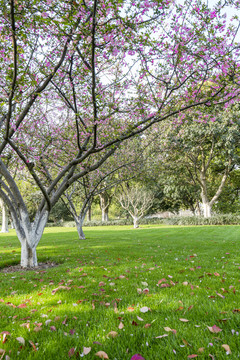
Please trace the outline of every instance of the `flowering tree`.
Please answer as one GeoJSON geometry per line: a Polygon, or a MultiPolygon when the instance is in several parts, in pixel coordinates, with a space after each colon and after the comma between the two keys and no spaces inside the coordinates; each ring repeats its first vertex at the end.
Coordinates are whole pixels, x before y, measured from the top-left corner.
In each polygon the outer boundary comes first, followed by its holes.
{"type": "Polygon", "coordinates": [[[0,196],[9,208],[22,249],[21,266],[37,266],[36,248],[40,240],[51,209],[70,185],[82,177],[100,167],[116,150],[121,142],[141,133],[154,124],[178,114],[183,114],[187,109],[202,105],[210,107],[220,102],[228,102],[239,95],[238,75],[239,71],[239,47],[235,42],[237,28],[232,21],[228,29],[223,13],[224,5],[239,7],[239,1],[220,1],[211,9],[202,1],[186,1],[181,5],[169,0],[151,0],[130,2],[123,0],[108,2],[102,0],[64,1],[34,1],[24,0],[20,2],[0,0],[1,9],[0,20],[1,41],[0,46],[0,123],[1,129],[0,158],[0,196]],[[28,172],[42,193],[42,197],[35,218],[31,221],[24,199],[5,160],[8,153],[18,161],[19,174],[28,172]],[[49,157],[52,161],[51,170],[46,164],[49,157]],[[67,161],[64,155],[72,149],[67,161]]]}
{"type": "Polygon", "coordinates": [[[108,158],[100,168],[84,176],[72,185],[69,190],[65,191],[64,195],[62,199],[74,219],[78,233],[80,239],[85,239],[85,235],[83,231],[83,225],[86,215],[90,208],[94,197],[109,193],[112,189],[117,187],[120,184],[134,178],[141,170],[144,159],[143,155],[146,145],[141,148],[141,140],[135,138],[126,145],[126,143],[121,146],[112,157],[108,158]]]}

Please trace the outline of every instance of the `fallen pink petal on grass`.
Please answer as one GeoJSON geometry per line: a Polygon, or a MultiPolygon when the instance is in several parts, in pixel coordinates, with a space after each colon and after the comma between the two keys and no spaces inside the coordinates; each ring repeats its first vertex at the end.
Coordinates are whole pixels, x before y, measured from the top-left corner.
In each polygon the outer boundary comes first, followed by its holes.
{"type": "Polygon", "coordinates": [[[83,347],[83,354],[86,355],[89,353],[90,353],[91,349],[91,347],[83,347]]]}
{"type": "Polygon", "coordinates": [[[142,307],[140,310],[140,312],[145,313],[149,311],[149,308],[145,306],[146,307],[142,307]]]}
{"type": "Polygon", "coordinates": [[[214,333],[218,333],[222,331],[222,329],[215,325],[211,326],[213,327],[207,326],[210,332],[214,333]]]}
{"type": "Polygon", "coordinates": [[[68,356],[71,357],[73,356],[75,352],[75,348],[70,348],[69,353],[68,351],[68,356]]]}
{"type": "Polygon", "coordinates": [[[18,342],[24,346],[25,344],[25,339],[22,337],[17,337],[16,339],[18,342]]]}
{"type": "Polygon", "coordinates": [[[123,329],[124,327],[124,325],[121,321],[118,327],[119,329],[123,329]]]}
{"type": "Polygon", "coordinates": [[[136,354],[132,356],[131,359],[132,360],[144,360],[146,359],[139,354],[136,354]]]}

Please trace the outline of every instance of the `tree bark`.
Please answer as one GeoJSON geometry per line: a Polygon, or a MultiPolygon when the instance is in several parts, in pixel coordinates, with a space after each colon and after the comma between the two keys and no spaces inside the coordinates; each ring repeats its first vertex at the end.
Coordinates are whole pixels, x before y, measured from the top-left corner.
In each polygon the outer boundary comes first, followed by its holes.
{"type": "Polygon", "coordinates": [[[100,202],[100,206],[102,213],[102,222],[106,222],[109,221],[109,214],[108,216],[109,209],[111,202],[112,197],[108,195],[108,194],[105,190],[105,192],[99,194],[100,202]]]}
{"type": "Polygon", "coordinates": [[[2,207],[2,227],[1,232],[3,233],[7,233],[9,232],[8,227],[8,210],[3,201],[1,205],[2,207]]]}
{"type": "Polygon", "coordinates": [[[203,170],[200,172],[201,188],[201,194],[203,210],[203,214],[204,218],[212,217],[211,216],[211,206],[208,197],[207,192],[207,188],[206,175],[205,170],[203,170]]]}
{"type": "Polygon", "coordinates": [[[197,201],[196,208],[196,214],[197,216],[201,216],[201,210],[200,206],[199,201],[197,201]]]}
{"type": "Polygon", "coordinates": [[[36,267],[38,266],[36,250],[36,247],[30,247],[28,244],[27,240],[26,239],[21,241],[21,266],[25,268],[32,267],[36,267]]]}
{"type": "Polygon", "coordinates": [[[205,202],[205,204],[203,201],[203,214],[204,218],[208,218],[211,217],[211,206],[209,202],[205,202]]]}
{"type": "Polygon", "coordinates": [[[91,206],[90,206],[87,212],[87,221],[91,221],[92,215],[92,213],[91,206]]]}
{"type": "Polygon", "coordinates": [[[78,234],[80,240],[82,240],[86,239],[85,235],[83,231],[83,225],[85,217],[85,216],[83,217],[74,217],[75,222],[78,234]]]}
{"type": "Polygon", "coordinates": [[[135,229],[138,228],[139,228],[138,221],[139,220],[138,217],[133,217],[133,224],[135,229]]]}
{"type": "Polygon", "coordinates": [[[21,266],[25,268],[32,267],[36,267],[38,266],[36,250],[38,244],[42,236],[44,229],[46,225],[49,213],[45,210],[41,215],[37,214],[33,223],[29,221],[28,213],[22,210],[20,211],[21,216],[20,219],[16,219],[13,215],[13,221],[16,232],[19,240],[21,244],[21,266]]]}
{"type": "Polygon", "coordinates": [[[106,209],[102,209],[102,222],[108,222],[109,221],[108,208],[104,208],[106,209]]]}

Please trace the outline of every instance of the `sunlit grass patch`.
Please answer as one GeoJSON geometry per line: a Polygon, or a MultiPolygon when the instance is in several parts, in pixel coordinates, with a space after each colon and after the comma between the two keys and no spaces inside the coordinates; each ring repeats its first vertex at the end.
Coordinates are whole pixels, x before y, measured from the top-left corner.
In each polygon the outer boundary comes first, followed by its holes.
{"type": "MultiPolygon", "coordinates": [[[[209,359],[209,353],[217,359],[225,359],[227,351],[222,345],[228,345],[231,353],[228,358],[237,359],[240,355],[240,306],[239,287],[240,259],[238,247],[240,226],[179,227],[149,226],[133,231],[130,227],[114,227],[90,228],[86,230],[87,240],[78,240],[77,233],[73,228],[50,228],[46,230],[38,249],[38,262],[53,261],[60,264],[56,267],[42,270],[37,269],[29,272],[0,273],[0,332],[8,331],[10,335],[1,333],[0,348],[12,359],[60,359],[75,358],[98,359],[95,355],[100,350],[108,354],[109,359],[126,360],[139,353],[147,360],[170,359],[187,359],[189,355],[197,355],[201,359],[209,359]],[[92,347],[86,356],[83,352],[83,347],[92,347]],[[17,340],[20,336],[26,341],[24,345],[17,340]],[[110,336],[112,331],[117,333],[116,337],[110,336]]],[[[20,250],[19,243],[13,231],[9,234],[0,234],[0,267],[20,261],[20,250]]]]}

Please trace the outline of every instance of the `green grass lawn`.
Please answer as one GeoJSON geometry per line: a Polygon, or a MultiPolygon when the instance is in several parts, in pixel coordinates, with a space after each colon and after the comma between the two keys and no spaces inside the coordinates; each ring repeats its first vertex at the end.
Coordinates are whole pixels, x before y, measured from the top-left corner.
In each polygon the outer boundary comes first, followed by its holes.
{"type": "MultiPolygon", "coordinates": [[[[50,260],[59,263],[57,267],[39,271],[7,273],[0,272],[0,332],[8,331],[10,335],[0,334],[0,359],[65,359],[73,358],[99,359],[96,353],[103,350],[111,360],[129,360],[137,353],[147,360],[176,359],[184,359],[193,358],[196,354],[198,359],[240,359],[240,259],[239,250],[240,226],[171,227],[161,226],[146,226],[136,230],[127,227],[101,227],[85,229],[87,240],[78,240],[77,233],[73,228],[51,228],[47,229],[38,247],[38,262],[50,260]]],[[[0,268],[20,262],[20,246],[14,232],[7,234],[0,234],[0,268]]]]}

